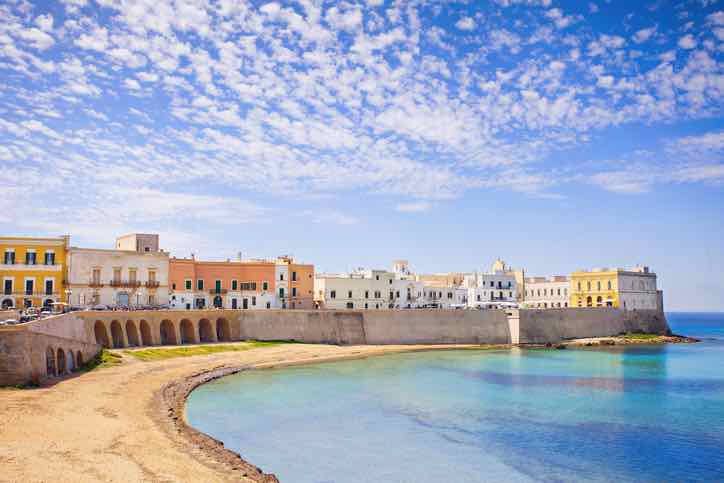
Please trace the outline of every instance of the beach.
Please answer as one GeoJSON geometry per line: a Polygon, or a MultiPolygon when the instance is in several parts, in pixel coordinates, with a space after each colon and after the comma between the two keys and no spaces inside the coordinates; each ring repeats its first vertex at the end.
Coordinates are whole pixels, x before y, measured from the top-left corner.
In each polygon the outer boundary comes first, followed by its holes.
{"type": "Polygon", "coordinates": [[[343,346],[300,344],[281,344],[238,352],[222,352],[210,355],[174,358],[148,362],[138,360],[126,353],[121,364],[63,378],[47,386],[34,389],[0,389],[0,481],[40,481],[276,481],[206,437],[187,427],[183,417],[183,404],[188,391],[199,383],[199,378],[207,379],[242,369],[264,368],[421,350],[466,347],[462,346],[343,346]]]}

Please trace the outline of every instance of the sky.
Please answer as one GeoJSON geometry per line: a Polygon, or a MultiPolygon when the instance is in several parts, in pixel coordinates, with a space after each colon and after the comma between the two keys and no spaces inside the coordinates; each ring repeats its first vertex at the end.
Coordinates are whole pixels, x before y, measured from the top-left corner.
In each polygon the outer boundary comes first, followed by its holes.
{"type": "Polygon", "coordinates": [[[70,234],[73,246],[111,247],[116,236],[128,232],[160,233],[162,246],[174,255],[216,259],[290,254],[322,271],[389,267],[393,259],[404,258],[420,273],[485,270],[499,257],[530,275],[564,274],[582,268],[647,265],[658,274],[667,310],[724,310],[724,126],[722,122],[724,0],[645,1],[564,0],[259,2],[188,0],[64,0],[57,2],[3,0],[0,7],[0,220],[3,233],[32,236],[70,234]]]}

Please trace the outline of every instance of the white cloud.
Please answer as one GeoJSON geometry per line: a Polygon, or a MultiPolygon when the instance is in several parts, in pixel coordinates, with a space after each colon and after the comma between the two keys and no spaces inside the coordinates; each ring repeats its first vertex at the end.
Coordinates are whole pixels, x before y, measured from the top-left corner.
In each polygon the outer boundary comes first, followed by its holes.
{"type": "Polygon", "coordinates": [[[50,13],[45,15],[41,15],[35,18],[35,24],[42,30],[46,32],[52,31],[54,22],[54,18],[50,13]]]}
{"type": "Polygon", "coordinates": [[[476,24],[473,18],[469,17],[463,17],[457,21],[455,25],[458,29],[462,30],[469,31],[473,30],[475,28],[476,24]]]}
{"type": "Polygon", "coordinates": [[[45,50],[52,46],[55,42],[52,36],[45,32],[37,28],[26,28],[28,29],[23,29],[18,32],[18,36],[29,43],[34,48],[40,50],[45,50]]]}
{"type": "Polygon", "coordinates": [[[408,203],[401,203],[397,204],[395,208],[397,212],[406,213],[418,213],[425,212],[430,210],[432,206],[429,202],[410,202],[408,203]]]}
{"type": "Polygon", "coordinates": [[[645,42],[650,39],[657,30],[656,26],[648,28],[639,30],[634,35],[633,39],[635,43],[640,44],[645,42]]]}
{"type": "Polygon", "coordinates": [[[687,34],[687,35],[679,39],[678,44],[680,48],[689,50],[695,48],[697,44],[696,40],[694,38],[691,34],[687,34]]]}

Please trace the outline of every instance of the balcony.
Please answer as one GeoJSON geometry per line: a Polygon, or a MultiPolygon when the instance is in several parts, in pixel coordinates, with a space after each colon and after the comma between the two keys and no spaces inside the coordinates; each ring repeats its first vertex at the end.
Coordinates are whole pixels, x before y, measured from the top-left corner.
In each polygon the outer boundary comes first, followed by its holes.
{"type": "Polygon", "coordinates": [[[92,288],[100,288],[104,286],[104,284],[99,280],[93,280],[93,279],[88,282],[88,286],[92,288]]]}
{"type": "Polygon", "coordinates": [[[137,288],[141,286],[141,282],[137,280],[111,280],[109,284],[112,287],[119,288],[117,287],[132,288],[137,288]]]}
{"type": "Polygon", "coordinates": [[[227,294],[228,290],[226,289],[221,288],[219,289],[213,288],[208,290],[211,295],[223,295],[227,294]]]}
{"type": "Polygon", "coordinates": [[[160,283],[161,282],[153,280],[155,281],[148,280],[150,281],[145,282],[145,286],[148,288],[158,288],[160,285],[160,283]]]}

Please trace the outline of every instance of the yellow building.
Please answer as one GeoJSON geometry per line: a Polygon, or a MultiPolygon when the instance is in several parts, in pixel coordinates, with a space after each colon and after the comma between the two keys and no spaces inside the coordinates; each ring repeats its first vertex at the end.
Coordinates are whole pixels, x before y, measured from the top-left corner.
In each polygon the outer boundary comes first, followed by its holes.
{"type": "Polygon", "coordinates": [[[2,279],[2,291],[0,295],[0,307],[4,309],[14,308],[50,306],[54,302],[66,302],[65,285],[67,269],[66,256],[69,243],[69,236],[47,238],[25,237],[0,237],[0,279],[2,279]]]}
{"type": "Polygon", "coordinates": [[[649,271],[649,267],[636,267],[630,270],[619,268],[607,269],[594,269],[590,271],[578,271],[571,274],[570,285],[570,307],[611,307],[632,310],[646,309],[653,310],[660,308],[660,297],[657,287],[656,274],[649,271]]]}

